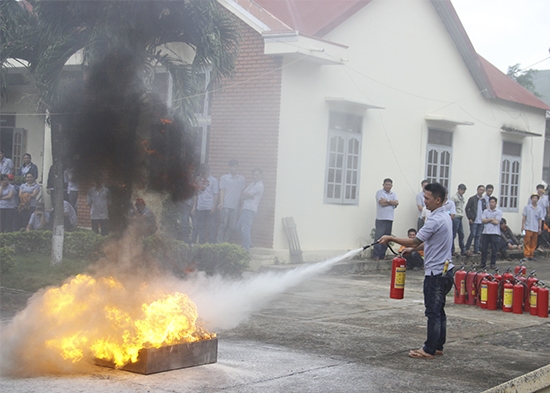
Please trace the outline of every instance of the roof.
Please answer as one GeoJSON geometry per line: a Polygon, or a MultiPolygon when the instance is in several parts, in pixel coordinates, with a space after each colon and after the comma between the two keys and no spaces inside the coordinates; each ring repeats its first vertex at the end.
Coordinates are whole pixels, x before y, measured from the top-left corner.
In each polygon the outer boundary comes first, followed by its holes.
{"type": "Polygon", "coordinates": [[[482,66],[492,86],[495,97],[504,100],[519,103],[525,105],[546,110],[550,110],[550,106],[537,97],[522,86],[503,73],[482,57],[478,55],[482,66]]]}
{"type": "Polygon", "coordinates": [[[372,0],[252,0],[256,3],[271,13],[287,25],[300,32],[311,36],[322,37],[339,25],[366,5],[372,0]]]}
{"type": "MultiPolygon", "coordinates": [[[[271,34],[291,33],[310,36],[320,39],[372,1],[373,0],[224,0],[234,8],[245,12],[256,21],[256,25],[265,37],[271,34]]],[[[500,99],[539,109],[550,110],[550,106],[525,89],[500,71],[486,60],[477,54],[450,0],[431,0],[432,4],[445,26],[463,59],[473,79],[484,96],[489,99],[500,99]]]]}

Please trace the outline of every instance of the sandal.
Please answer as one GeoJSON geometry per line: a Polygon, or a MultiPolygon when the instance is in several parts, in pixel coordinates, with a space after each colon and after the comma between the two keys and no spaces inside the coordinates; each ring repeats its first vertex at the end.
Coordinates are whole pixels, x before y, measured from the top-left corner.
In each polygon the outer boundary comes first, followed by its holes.
{"type": "Polygon", "coordinates": [[[414,350],[410,350],[409,354],[408,355],[409,357],[417,359],[433,359],[436,357],[433,355],[431,355],[427,353],[421,348],[420,349],[414,350]]]}

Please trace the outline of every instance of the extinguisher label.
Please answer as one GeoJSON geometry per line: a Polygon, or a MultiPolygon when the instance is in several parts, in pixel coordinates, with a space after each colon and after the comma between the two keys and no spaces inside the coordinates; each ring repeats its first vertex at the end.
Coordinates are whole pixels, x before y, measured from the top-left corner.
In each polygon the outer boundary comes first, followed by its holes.
{"type": "Polygon", "coordinates": [[[482,303],[486,303],[487,301],[488,290],[487,285],[482,285],[481,288],[480,295],[480,299],[482,303]]]}
{"type": "Polygon", "coordinates": [[[504,293],[503,302],[503,306],[509,308],[511,308],[513,303],[513,290],[508,288],[505,288],[504,293]]]}
{"type": "Polygon", "coordinates": [[[537,292],[535,291],[531,291],[530,294],[530,307],[536,308],[537,306],[537,292]]]}
{"type": "Polygon", "coordinates": [[[394,287],[398,289],[404,289],[405,284],[406,272],[406,268],[404,267],[400,267],[396,268],[395,280],[394,287]]]}
{"type": "Polygon", "coordinates": [[[466,293],[465,282],[464,280],[461,280],[460,285],[460,294],[461,296],[465,296],[466,293]]]}

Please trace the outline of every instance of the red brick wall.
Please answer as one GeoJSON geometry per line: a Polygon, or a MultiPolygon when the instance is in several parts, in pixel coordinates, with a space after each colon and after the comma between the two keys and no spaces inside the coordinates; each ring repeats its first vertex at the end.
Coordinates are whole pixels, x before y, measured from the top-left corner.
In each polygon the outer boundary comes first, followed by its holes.
{"type": "Polygon", "coordinates": [[[281,90],[281,74],[282,58],[264,55],[264,45],[262,36],[239,20],[242,40],[234,74],[231,78],[226,78],[216,88],[212,103],[210,140],[208,161],[212,169],[212,175],[219,178],[228,171],[228,161],[233,158],[238,160],[240,164],[239,172],[245,177],[248,186],[252,178],[251,170],[256,167],[262,168],[265,191],[253,225],[252,242],[254,246],[271,248],[273,244],[273,235],[276,188],[278,140],[281,90]]]}

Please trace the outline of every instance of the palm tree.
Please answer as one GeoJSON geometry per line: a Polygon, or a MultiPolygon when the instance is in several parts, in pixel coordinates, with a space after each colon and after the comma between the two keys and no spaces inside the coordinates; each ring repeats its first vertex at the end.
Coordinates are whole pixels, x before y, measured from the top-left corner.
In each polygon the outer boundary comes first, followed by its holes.
{"type": "MultiPolygon", "coordinates": [[[[16,61],[27,68],[29,77],[35,88],[40,109],[49,113],[48,120],[51,125],[54,189],[62,189],[62,158],[70,147],[71,133],[83,123],[66,112],[68,107],[74,114],[95,102],[94,110],[112,111],[113,105],[117,106],[116,125],[108,130],[124,136],[134,147],[142,126],[136,109],[147,107],[148,114],[156,111],[149,104],[144,82],[157,66],[161,66],[171,74],[177,104],[175,110],[182,122],[171,126],[173,135],[181,130],[181,124],[192,123],[194,99],[198,92],[195,75],[207,67],[211,70],[212,80],[229,75],[234,65],[239,38],[236,28],[230,16],[215,0],[147,1],[138,0],[118,1],[89,1],[3,0],[0,4],[0,88],[4,98],[7,87],[6,77],[9,63],[16,61]],[[83,86],[71,87],[73,94],[69,96],[61,74],[67,60],[79,51],[83,52],[83,65],[94,82],[83,86]],[[115,101],[98,88],[101,80],[113,93],[125,91],[125,96],[119,95],[115,101]],[[193,52],[192,61],[188,60],[174,49],[174,44],[186,48],[183,52],[193,52]],[[68,97],[82,97],[82,100],[67,100],[68,97]],[[100,95],[92,97],[93,90],[100,95]]],[[[55,193],[54,206],[54,231],[52,241],[52,263],[59,263],[62,257],[63,231],[63,202],[61,193],[55,193]]],[[[166,144],[180,143],[184,140],[178,136],[165,139],[166,144]]],[[[113,155],[121,153],[115,149],[113,155]]],[[[71,148],[78,149],[78,143],[71,148]]]]}

